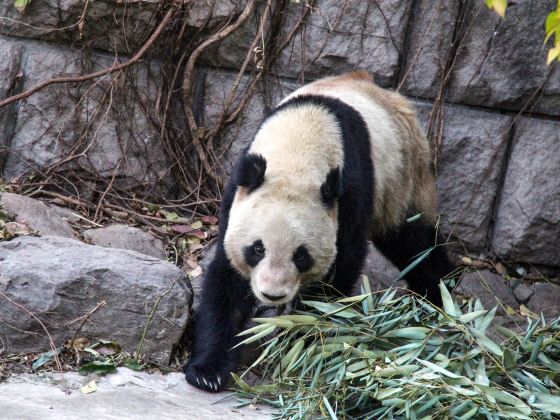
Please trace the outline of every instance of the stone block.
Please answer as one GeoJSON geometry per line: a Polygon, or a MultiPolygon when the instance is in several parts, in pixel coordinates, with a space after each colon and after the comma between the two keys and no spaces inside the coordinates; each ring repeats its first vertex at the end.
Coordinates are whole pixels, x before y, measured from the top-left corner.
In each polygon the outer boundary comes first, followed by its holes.
{"type": "MultiPolygon", "coordinates": [[[[349,71],[359,68],[370,71],[380,85],[388,86],[396,82],[411,2],[403,1],[380,0],[372,3],[358,1],[340,2],[336,0],[318,0],[312,8],[303,25],[296,33],[291,42],[284,46],[274,70],[278,76],[308,80],[349,71]]],[[[256,33],[258,23],[256,19],[249,19],[241,29],[224,40],[214,52],[207,57],[209,61],[223,67],[239,68],[245,57],[248,49],[243,47],[250,45],[256,33]]],[[[283,13],[285,21],[280,31],[282,40],[295,26],[309,6],[307,2],[291,2],[283,13]]]]}
{"type": "MultiPolygon", "coordinates": [[[[494,205],[500,184],[500,179],[512,123],[511,117],[496,113],[472,109],[460,106],[449,105],[444,107],[443,115],[444,119],[442,137],[437,165],[437,182],[439,206],[443,232],[460,238],[470,249],[479,251],[488,248],[487,235],[494,205]]],[[[418,103],[419,118],[423,126],[427,127],[432,108],[430,104],[418,103]]]]}
{"type": "Polygon", "coordinates": [[[452,40],[460,5],[460,1],[434,0],[421,0],[414,3],[408,38],[409,39],[401,81],[401,92],[414,96],[426,98],[437,98],[441,83],[444,76],[444,71],[451,52],[452,40]]]}
{"type": "Polygon", "coordinates": [[[497,212],[492,241],[492,249],[500,257],[506,260],[560,267],[560,122],[523,117],[518,120],[515,129],[514,141],[497,212]]]}
{"type": "MultiPolygon", "coordinates": [[[[157,82],[159,71],[157,64],[146,65],[141,63],[123,74],[94,80],[78,85],[62,84],[50,85],[21,101],[13,128],[4,143],[9,144],[9,152],[3,170],[3,178],[10,179],[46,167],[65,159],[64,170],[85,169],[100,177],[111,178],[114,174],[118,185],[134,185],[159,179],[167,171],[168,165],[158,140],[158,133],[150,120],[154,117],[153,98],[157,96],[157,82]]],[[[44,81],[62,74],[83,74],[109,67],[113,64],[115,58],[99,53],[78,53],[68,48],[34,41],[23,41],[0,36],[0,50],[10,45],[23,48],[21,66],[24,90],[44,81]]]]}

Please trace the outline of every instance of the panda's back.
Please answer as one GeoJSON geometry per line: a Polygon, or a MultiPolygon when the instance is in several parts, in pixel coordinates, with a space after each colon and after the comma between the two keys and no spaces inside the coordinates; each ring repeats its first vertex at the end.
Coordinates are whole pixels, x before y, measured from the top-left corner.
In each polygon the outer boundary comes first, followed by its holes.
{"type": "Polygon", "coordinates": [[[317,95],[335,98],[355,109],[362,117],[368,128],[371,145],[371,158],[374,169],[374,184],[373,235],[382,234],[385,229],[399,225],[404,217],[411,212],[425,212],[431,215],[435,214],[435,193],[433,175],[431,169],[431,152],[429,143],[418,124],[415,112],[410,103],[399,94],[380,88],[374,84],[370,76],[364,72],[354,72],[338,76],[325,78],[303,86],[284,99],[281,104],[301,95],[317,95]],[[376,231],[376,227],[381,227],[381,231],[376,231]]]}

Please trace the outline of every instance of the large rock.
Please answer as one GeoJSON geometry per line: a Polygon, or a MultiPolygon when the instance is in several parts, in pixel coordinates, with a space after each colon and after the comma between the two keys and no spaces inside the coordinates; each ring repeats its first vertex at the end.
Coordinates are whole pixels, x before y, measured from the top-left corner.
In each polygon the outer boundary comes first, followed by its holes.
{"type": "MultiPolygon", "coordinates": [[[[3,169],[3,178],[10,179],[34,170],[38,170],[64,160],[64,170],[85,170],[96,176],[110,179],[114,176],[118,185],[138,184],[161,179],[169,168],[158,140],[158,131],[152,126],[153,100],[156,96],[159,67],[155,64],[148,65],[140,63],[113,83],[112,77],[87,82],[77,85],[58,84],[49,86],[19,103],[19,111],[13,127],[0,127],[0,132],[7,132],[9,136],[3,142],[10,150],[3,169]]],[[[82,74],[108,67],[114,63],[114,57],[95,52],[77,53],[69,48],[33,41],[23,41],[0,36],[0,51],[13,47],[22,47],[25,59],[20,62],[24,90],[62,73],[82,74]]],[[[0,74],[0,79],[6,75],[0,74]]]]}
{"type": "Polygon", "coordinates": [[[116,248],[130,250],[138,252],[158,258],[164,258],[164,245],[162,241],[151,234],[138,228],[124,225],[115,224],[107,227],[84,230],[84,236],[94,245],[112,248],[116,248]]]}
{"type": "Polygon", "coordinates": [[[43,323],[57,347],[72,338],[78,327],[80,318],[96,307],[99,302],[105,301],[106,305],[102,307],[89,318],[79,335],[94,339],[116,340],[128,352],[136,352],[146,329],[141,352],[147,358],[161,364],[167,364],[173,345],[178,342],[188,318],[192,295],[190,284],[179,269],[170,263],[132,251],[92,246],[70,239],[46,236],[41,238],[33,237],[20,237],[8,242],[0,242],[0,291],[7,297],[0,296],[0,339],[5,345],[4,351],[8,353],[45,351],[50,348],[48,337],[40,325],[27,311],[36,315],[43,323]],[[7,302],[6,297],[13,301],[7,302]]]}
{"type": "Polygon", "coordinates": [[[32,229],[37,231],[42,235],[56,236],[70,238],[75,238],[74,233],[70,226],[59,213],[41,201],[37,200],[22,195],[6,192],[0,193],[0,207],[9,215],[16,218],[14,219],[21,223],[25,223],[32,229]]]}
{"type": "Polygon", "coordinates": [[[491,249],[499,256],[507,260],[560,267],[560,123],[540,119],[520,118],[516,126],[512,152],[500,198],[491,249]]]}
{"type": "Polygon", "coordinates": [[[497,305],[497,314],[504,315],[508,313],[508,307],[514,309],[518,309],[519,305],[511,288],[500,275],[495,274],[488,270],[477,271],[469,272],[463,275],[458,286],[455,288],[454,292],[461,295],[475,299],[479,299],[485,309],[491,309],[497,305]]]}
{"type": "MultiPolygon", "coordinates": [[[[506,150],[513,118],[496,113],[470,109],[466,107],[449,105],[444,107],[444,116],[442,137],[437,165],[437,181],[439,208],[442,218],[442,228],[444,233],[456,236],[470,248],[478,251],[485,250],[488,245],[488,231],[494,205],[501,181],[502,167],[506,162],[506,150]]],[[[417,106],[422,124],[427,127],[431,110],[431,105],[418,102],[417,106]]]]}
{"type": "Polygon", "coordinates": [[[226,398],[230,393],[213,394],[199,390],[187,384],[182,374],[173,372],[165,375],[136,372],[126,368],[119,368],[117,373],[98,378],[84,377],[74,372],[59,373],[55,372],[40,375],[30,374],[13,375],[4,383],[0,383],[0,404],[2,408],[2,417],[25,420],[40,419],[49,420],[72,419],[112,419],[125,418],[129,420],[187,418],[196,418],[201,420],[254,418],[259,419],[270,418],[273,409],[260,405],[256,408],[250,407],[234,407],[239,402],[234,398],[226,398]],[[81,393],[80,388],[95,379],[98,391],[88,394],[81,393]]]}
{"type": "Polygon", "coordinates": [[[465,35],[461,36],[447,97],[450,101],[517,110],[526,109],[546,114],[560,116],[560,65],[548,67],[546,63],[547,47],[543,45],[544,35],[544,24],[547,14],[556,7],[556,0],[511,1],[505,19],[501,19],[496,13],[486,7],[484,2],[470,2],[464,26],[465,35]]]}

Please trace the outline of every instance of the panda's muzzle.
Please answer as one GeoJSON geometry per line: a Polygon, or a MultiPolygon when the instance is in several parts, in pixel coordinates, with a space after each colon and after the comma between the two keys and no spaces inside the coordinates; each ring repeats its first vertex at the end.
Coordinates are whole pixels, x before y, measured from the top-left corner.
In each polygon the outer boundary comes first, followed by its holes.
{"type": "Polygon", "coordinates": [[[261,292],[263,296],[271,301],[275,302],[283,299],[288,295],[272,295],[261,292]]]}

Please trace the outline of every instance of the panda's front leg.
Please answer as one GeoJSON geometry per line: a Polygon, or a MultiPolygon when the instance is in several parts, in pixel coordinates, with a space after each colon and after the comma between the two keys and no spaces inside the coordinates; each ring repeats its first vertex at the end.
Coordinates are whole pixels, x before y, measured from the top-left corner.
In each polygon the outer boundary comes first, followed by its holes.
{"type": "Polygon", "coordinates": [[[204,279],[201,301],[195,321],[193,346],[190,360],[183,368],[187,382],[196,387],[211,392],[216,392],[223,389],[231,377],[230,372],[235,370],[238,358],[239,349],[231,349],[240,341],[236,336],[253,309],[254,301],[248,282],[242,279],[231,267],[220,243],[213,260],[204,279]]]}

